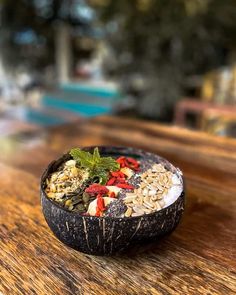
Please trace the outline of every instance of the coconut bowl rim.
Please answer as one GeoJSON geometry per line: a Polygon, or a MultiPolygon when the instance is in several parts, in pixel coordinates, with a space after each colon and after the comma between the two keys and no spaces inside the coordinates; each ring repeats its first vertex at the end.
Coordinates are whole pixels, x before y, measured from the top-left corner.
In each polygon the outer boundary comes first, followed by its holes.
{"type": "Polygon", "coordinates": [[[69,151],[63,154],[55,160],[51,161],[43,172],[40,181],[40,198],[46,198],[52,205],[74,217],[75,216],[79,216],[77,217],[93,220],[91,219],[104,220],[102,219],[109,220],[136,220],[145,217],[151,217],[160,214],[164,210],[166,210],[174,205],[181,197],[183,198],[185,194],[185,185],[184,178],[182,172],[179,168],[174,166],[173,164],[163,157],[155,153],[149,152],[142,149],[132,147],[122,146],[96,145],[98,146],[85,146],[80,148],[83,150],[90,150],[96,147],[106,149],[110,148],[111,149],[129,149],[129,151],[133,151],[135,153],[141,153],[145,155],[156,156],[163,160],[169,164],[176,169],[177,175],[181,180],[182,184],[182,191],[175,201],[167,206],[157,211],[151,213],[145,214],[138,216],[123,217],[105,216],[94,216],[82,215],[78,212],[73,212],[65,208],[60,205],[55,201],[49,198],[45,192],[44,187],[45,181],[48,175],[50,174],[49,171],[51,167],[65,157],[70,156],[69,151]]]}

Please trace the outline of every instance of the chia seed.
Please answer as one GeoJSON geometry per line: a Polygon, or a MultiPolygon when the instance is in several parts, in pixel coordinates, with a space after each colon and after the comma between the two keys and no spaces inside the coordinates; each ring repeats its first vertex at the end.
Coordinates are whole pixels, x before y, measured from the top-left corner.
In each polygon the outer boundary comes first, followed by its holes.
{"type": "Polygon", "coordinates": [[[110,203],[107,207],[107,211],[105,212],[105,216],[114,217],[122,217],[122,216],[125,212],[127,210],[127,206],[124,203],[122,199],[118,199],[110,203]]]}

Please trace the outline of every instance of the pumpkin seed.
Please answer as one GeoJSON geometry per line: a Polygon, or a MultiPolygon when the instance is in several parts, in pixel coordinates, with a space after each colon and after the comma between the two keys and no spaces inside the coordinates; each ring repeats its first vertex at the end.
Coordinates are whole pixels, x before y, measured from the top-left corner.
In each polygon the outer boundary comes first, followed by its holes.
{"type": "Polygon", "coordinates": [[[78,204],[76,207],[76,209],[80,212],[84,212],[86,210],[84,205],[82,204],[78,204]]]}
{"type": "Polygon", "coordinates": [[[73,200],[71,204],[74,206],[82,202],[82,200],[80,199],[76,199],[74,200],[73,200]]]}
{"type": "Polygon", "coordinates": [[[70,206],[72,202],[71,199],[68,199],[67,201],[66,199],[65,206],[69,206],[68,207],[70,206]]]}
{"type": "Polygon", "coordinates": [[[88,203],[90,199],[89,193],[88,195],[85,191],[85,194],[84,192],[82,198],[84,203],[88,203]]]}

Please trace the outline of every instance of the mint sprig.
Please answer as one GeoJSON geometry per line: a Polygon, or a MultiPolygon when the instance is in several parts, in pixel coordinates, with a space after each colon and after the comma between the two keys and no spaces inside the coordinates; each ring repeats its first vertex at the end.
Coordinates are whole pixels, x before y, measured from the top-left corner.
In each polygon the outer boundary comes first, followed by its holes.
{"type": "Polygon", "coordinates": [[[112,157],[101,157],[98,148],[96,147],[92,153],[85,151],[82,150],[78,148],[71,149],[70,154],[80,167],[87,169],[88,169],[90,177],[94,178],[98,178],[100,183],[102,184],[106,184],[107,180],[108,180],[109,172],[119,170],[120,166],[112,157]]]}

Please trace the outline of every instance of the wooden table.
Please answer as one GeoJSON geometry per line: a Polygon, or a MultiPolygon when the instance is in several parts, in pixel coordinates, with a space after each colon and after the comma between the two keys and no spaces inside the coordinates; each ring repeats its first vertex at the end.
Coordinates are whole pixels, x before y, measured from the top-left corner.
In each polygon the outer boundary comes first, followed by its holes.
{"type": "Polygon", "coordinates": [[[174,127],[168,127],[152,123],[114,117],[101,117],[88,121],[81,121],[76,124],[58,127],[51,129],[13,135],[0,139],[2,151],[0,157],[0,294],[8,295],[21,294],[28,295],[37,294],[74,294],[140,294],[236,294],[236,239],[235,235],[236,223],[236,141],[232,139],[219,138],[174,127]],[[137,246],[124,255],[117,255],[113,257],[96,257],[83,254],[68,248],[56,239],[48,228],[41,212],[39,197],[39,177],[48,162],[74,146],[97,145],[103,144],[136,146],[157,153],[167,158],[182,169],[186,178],[187,200],[185,215],[176,231],[159,243],[145,246],[137,246]]]}

